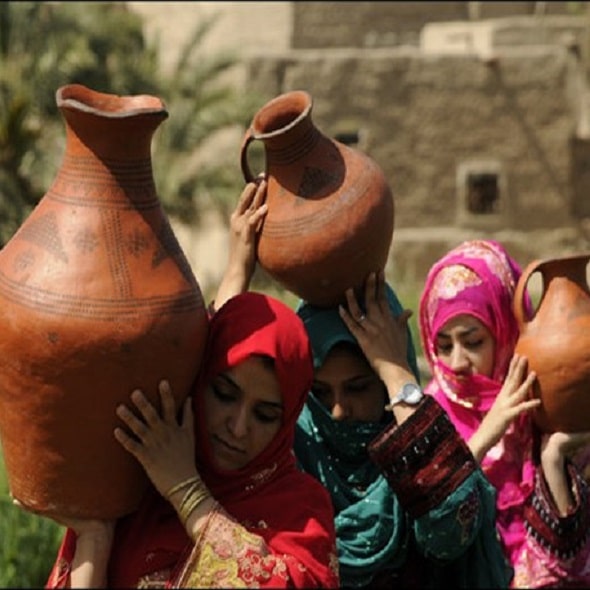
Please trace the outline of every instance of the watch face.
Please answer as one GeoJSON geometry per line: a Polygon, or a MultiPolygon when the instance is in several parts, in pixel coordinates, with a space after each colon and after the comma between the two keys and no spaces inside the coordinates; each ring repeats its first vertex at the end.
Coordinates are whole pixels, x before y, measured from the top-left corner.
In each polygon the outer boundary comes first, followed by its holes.
{"type": "Polygon", "coordinates": [[[400,395],[400,401],[413,405],[419,403],[424,396],[423,392],[419,386],[413,383],[406,383],[402,388],[400,395]]]}

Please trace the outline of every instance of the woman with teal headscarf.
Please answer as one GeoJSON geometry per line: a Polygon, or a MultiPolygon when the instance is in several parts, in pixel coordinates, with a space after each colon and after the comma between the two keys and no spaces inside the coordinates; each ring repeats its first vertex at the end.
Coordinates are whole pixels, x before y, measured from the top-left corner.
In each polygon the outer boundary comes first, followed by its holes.
{"type": "Polygon", "coordinates": [[[362,410],[363,382],[370,389],[369,373],[377,366],[387,381],[379,379],[382,393],[381,409],[405,382],[420,382],[415,352],[407,323],[407,315],[391,287],[374,274],[367,284],[366,305],[361,310],[352,291],[348,292],[348,308],[319,308],[300,301],[297,312],[304,321],[312,346],[317,379],[297,423],[295,451],[300,467],[320,480],[330,493],[334,504],[341,582],[344,587],[459,587],[479,588],[508,587],[511,573],[504,558],[495,529],[495,492],[440,406],[429,397],[424,399],[414,391],[407,400],[394,404],[393,411],[383,410],[370,421],[354,419],[362,410]],[[345,376],[340,377],[334,364],[325,378],[322,370],[333,351],[344,349],[365,363],[364,376],[350,378],[349,384],[360,380],[361,385],[346,392],[345,376]],[[395,352],[388,352],[380,343],[393,341],[379,335],[385,329],[398,332],[395,352]],[[406,372],[394,372],[387,363],[400,365],[406,372]],[[406,351],[406,358],[400,357],[400,350],[406,351]]]}
{"type": "MultiPolygon", "coordinates": [[[[437,401],[421,393],[415,352],[407,323],[408,315],[381,273],[368,277],[364,307],[360,307],[351,289],[346,294],[346,308],[317,308],[301,301],[297,311],[305,323],[312,347],[315,371],[314,387],[297,422],[295,451],[300,468],[316,477],[330,491],[335,513],[341,586],[351,588],[412,588],[507,588],[512,573],[505,560],[495,528],[495,491],[437,401]],[[347,403],[341,404],[322,380],[331,356],[348,358],[362,372],[345,383],[347,403]],[[403,389],[403,399],[395,399],[403,389]],[[364,419],[352,419],[355,414],[364,419]]],[[[227,299],[248,289],[257,262],[255,249],[256,237],[267,210],[264,179],[247,185],[230,219],[229,260],[210,310],[219,309],[227,299]]]]}

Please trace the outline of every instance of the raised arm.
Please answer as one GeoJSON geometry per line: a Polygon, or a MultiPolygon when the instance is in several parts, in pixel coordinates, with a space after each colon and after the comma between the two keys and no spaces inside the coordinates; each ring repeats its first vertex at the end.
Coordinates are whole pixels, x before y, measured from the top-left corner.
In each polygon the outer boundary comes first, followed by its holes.
{"type": "Polygon", "coordinates": [[[257,263],[256,252],[257,237],[261,229],[268,208],[265,202],[267,182],[263,177],[246,185],[230,218],[228,262],[215,296],[212,306],[214,311],[218,310],[228,299],[240,293],[247,291],[257,263]]]}
{"type": "MultiPolygon", "coordinates": [[[[133,392],[131,400],[139,412],[139,418],[125,405],[119,406],[117,413],[130,430],[132,435],[119,428],[115,431],[116,438],[140,462],[159,493],[171,503],[193,544],[191,550],[170,581],[173,587],[202,587],[212,585],[225,588],[242,587],[248,583],[262,587],[294,587],[294,580],[301,580],[304,587],[324,586],[326,578],[332,580],[331,585],[337,586],[337,575],[327,572],[328,551],[335,550],[333,529],[320,530],[312,511],[304,528],[291,531],[273,530],[267,531],[264,523],[247,528],[227,511],[210,492],[198,473],[195,463],[195,449],[192,406],[190,398],[185,402],[181,422],[177,421],[174,401],[168,384],[165,380],[159,385],[162,407],[161,416],[140,390],[133,392]],[[302,538],[312,538],[325,555],[306,555],[302,538]],[[289,554],[288,545],[298,549],[289,554]],[[276,538],[279,549],[272,547],[276,538]],[[284,539],[292,539],[289,544],[285,544],[284,539]],[[322,577],[318,577],[318,562],[322,577]],[[307,571],[310,564],[314,566],[307,571]]],[[[331,506],[327,492],[314,482],[309,483],[320,488],[323,495],[316,494],[318,502],[325,497],[325,506],[317,505],[314,509],[330,515],[329,523],[333,526],[331,506]]]]}
{"type": "Polygon", "coordinates": [[[582,432],[572,433],[557,432],[543,435],[541,442],[541,465],[546,482],[556,508],[561,516],[565,516],[575,508],[578,499],[574,496],[572,483],[569,479],[567,464],[567,459],[573,455],[580,447],[590,444],[590,432],[582,432]]]}
{"type": "MultiPolygon", "coordinates": [[[[72,548],[67,567],[62,567],[59,559],[50,572],[46,588],[103,588],[107,587],[107,570],[110,557],[116,521],[112,520],[84,519],[58,515],[54,515],[50,518],[60,525],[66,527],[66,535],[62,543],[62,548],[65,543],[65,538],[72,541],[67,543],[72,548]]],[[[13,503],[20,508],[34,513],[35,512],[25,507],[17,500],[13,498],[13,503]]],[[[49,518],[45,515],[37,515],[46,518],[49,518]]]]}
{"type": "Polygon", "coordinates": [[[195,451],[192,404],[192,398],[187,398],[184,405],[181,424],[177,420],[174,400],[168,381],[162,381],[159,386],[162,408],[162,417],[141,391],[136,389],[131,395],[131,399],[142,417],[137,417],[125,404],[117,407],[117,415],[127,426],[134,436],[120,428],[116,428],[114,434],[117,439],[142,465],[158,492],[169,501],[176,510],[189,535],[193,540],[197,539],[211,512],[217,510],[217,504],[201,479],[195,464],[195,451]]]}
{"type": "MultiPolygon", "coordinates": [[[[340,314],[350,331],[354,335],[366,358],[386,387],[389,398],[392,402],[405,383],[417,384],[417,380],[408,364],[407,355],[409,331],[407,323],[412,312],[406,309],[399,317],[394,317],[389,306],[385,292],[385,283],[383,271],[368,275],[365,288],[365,301],[366,313],[363,312],[358,303],[353,290],[349,289],[346,294],[348,309],[341,307],[340,314]]],[[[399,425],[415,412],[416,406],[401,402],[391,406],[397,422],[399,425]]]]}
{"type": "Polygon", "coordinates": [[[468,442],[469,447],[475,457],[480,463],[491,448],[499,442],[512,422],[523,412],[528,412],[539,406],[542,400],[537,399],[527,399],[528,393],[537,375],[532,370],[527,376],[527,358],[515,354],[511,360],[505,381],[492,406],[483,419],[480,425],[468,442]]]}

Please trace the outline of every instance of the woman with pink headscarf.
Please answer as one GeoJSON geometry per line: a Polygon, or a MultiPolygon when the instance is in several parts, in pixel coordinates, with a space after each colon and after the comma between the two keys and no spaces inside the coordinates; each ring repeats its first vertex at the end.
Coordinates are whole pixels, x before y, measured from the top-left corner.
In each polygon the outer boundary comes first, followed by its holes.
{"type": "Polygon", "coordinates": [[[534,425],[529,412],[542,402],[527,395],[536,377],[533,371],[527,372],[527,359],[514,353],[519,331],[512,309],[513,293],[522,270],[498,242],[490,240],[466,241],[438,260],[429,271],[420,302],[419,318],[422,346],[433,377],[424,390],[441,404],[481,465],[485,474],[497,490],[497,526],[507,555],[514,569],[511,587],[587,587],[590,583],[590,504],[587,485],[571,459],[574,452],[590,442],[590,433],[565,433],[541,434],[534,425]]]}

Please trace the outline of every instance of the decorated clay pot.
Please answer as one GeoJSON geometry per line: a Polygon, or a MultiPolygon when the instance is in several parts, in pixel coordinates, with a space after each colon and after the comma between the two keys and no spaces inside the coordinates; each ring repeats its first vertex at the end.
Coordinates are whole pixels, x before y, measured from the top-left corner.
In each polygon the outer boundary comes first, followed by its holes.
{"type": "Polygon", "coordinates": [[[311,118],[312,97],[304,91],[291,91],[274,98],[258,111],[244,137],[241,150],[241,166],[246,182],[255,179],[248,162],[248,146],[255,140],[262,141],[266,163],[268,212],[265,218],[257,247],[258,260],[262,268],[286,289],[317,306],[329,306],[343,301],[344,291],[350,287],[360,288],[369,272],[385,268],[392,239],[394,224],[394,203],[392,193],[382,171],[373,159],[361,152],[326,136],[317,128],[311,118]]]}
{"type": "Polygon", "coordinates": [[[590,294],[587,281],[587,270],[590,254],[585,254],[531,262],[525,269],[516,287],[514,299],[514,310],[520,330],[520,336],[515,350],[528,358],[529,369],[536,372],[537,378],[532,394],[542,400],[542,406],[532,414],[535,421],[542,431],[548,432],[561,431],[570,432],[590,430],[590,294]],[[542,277],[543,286],[540,300],[531,319],[525,316],[523,299],[529,278],[537,271],[542,277]]]}
{"type": "Polygon", "coordinates": [[[114,439],[113,429],[124,424],[115,416],[116,405],[129,402],[131,390],[139,387],[159,407],[157,384],[163,377],[169,379],[178,406],[186,398],[199,368],[207,335],[208,321],[201,290],[157,197],[152,173],[151,144],[153,134],[168,114],[162,100],[149,95],[119,96],[97,92],[80,85],[66,85],[57,90],[56,103],[65,121],[66,143],[62,163],[49,190],[0,253],[0,434],[10,492],[25,506],[39,513],[89,518],[115,518],[135,510],[149,482],[139,462],[114,439]]]}

